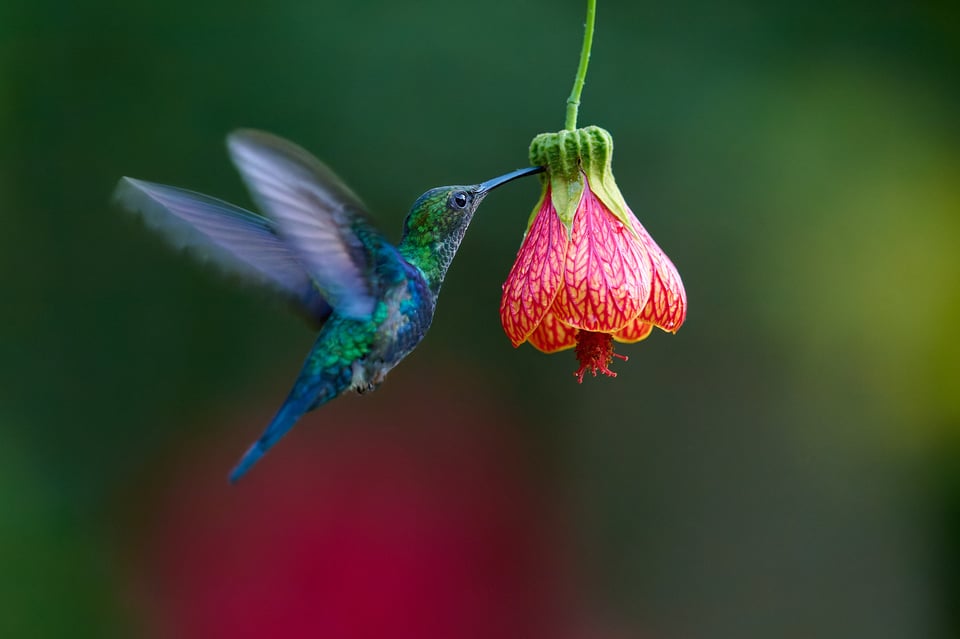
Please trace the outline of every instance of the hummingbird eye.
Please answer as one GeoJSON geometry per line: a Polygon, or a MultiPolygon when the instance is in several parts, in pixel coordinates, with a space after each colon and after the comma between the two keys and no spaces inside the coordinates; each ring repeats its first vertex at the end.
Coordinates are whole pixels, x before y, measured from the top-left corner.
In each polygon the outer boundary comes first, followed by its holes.
{"type": "Polygon", "coordinates": [[[468,202],[468,195],[463,191],[458,191],[453,193],[450,199],[450,202],[454,208],[458,209],[462,209],[466,207],[468,202]]]}

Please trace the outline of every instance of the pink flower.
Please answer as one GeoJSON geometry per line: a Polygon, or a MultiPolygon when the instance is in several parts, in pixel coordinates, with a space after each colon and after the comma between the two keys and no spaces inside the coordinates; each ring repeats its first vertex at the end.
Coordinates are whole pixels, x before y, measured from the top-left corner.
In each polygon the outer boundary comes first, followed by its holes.
{"type": "MultiPolygon", "coordinates": [[[[585,615],[568,557],[567,540],[553,520],[559,515],[553,500],[539,492],[516,434],[522,428],[488,401],[491,391],[477,378],[451,380],[423,369],[406,384],[385,386],[379,401],[330,405],[315,427],[298,433],[300,441],[283,463],[272,465],[237,488],[226,484],[216,450],[201,446],[183,454],[176,468],[159,483],[137,543],[138,589],[149,627],[160,637],[243,639],[257,637],[348,639],[524,639],[532,637],[571,637],[564,630],[585,615]],[[425,413],[417,391],[425,382],[451,391],[433,399],[425,413]]],[[[223,425],[243,437],[260,423],[261,415],[225,416],[223,425]]]]}
{"type": "Polygon", "coordinates": [[[686,296],[679,273],[623,200],[611,171],[612,137],[598,126],[537,136],[531,145],[531,161],[545,166],[542,197],[535,208],[518,255],[504,285],[500,311],[503,328],[515,347],[526,341],[547,354],[574,347],[581,365],[575,374],[580,382],[587,371],[616,376],[608,367],[613,357],[626,358],[613,352],[613,341],[632,343],[646,338],[655,326],[669,332],[677,332],[686,317],[686,296]]]}

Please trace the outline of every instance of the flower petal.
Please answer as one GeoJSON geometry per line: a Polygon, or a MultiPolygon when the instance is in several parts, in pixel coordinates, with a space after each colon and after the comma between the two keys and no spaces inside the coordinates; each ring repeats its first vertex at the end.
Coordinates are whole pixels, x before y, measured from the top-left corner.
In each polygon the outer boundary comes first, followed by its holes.
{"type": "Polygon", "coordinates": [[[605,206],[590,189],[586,189],[574,218],[571,241],[564,264],[563,285],[558,292],[553,308],[559,319],[572,326],[592,332],[615,332],[639,315],[646,304],[650,293],[652,270],[646,246],[618,219],[605,206]]]}
{"type": "Polygon", "coordinates": [[[685,321],[687,303],[684,286],[677,270],[671,261],[657,244],[631,211],[632,220],[635,230],[646,247],[652,265],[653,273],[651,292],[647,303],[639,317],[643,321],[652,323],[666,331],[675,333],[685,321]]]}
{"type": "Polygon", "coordinates": [[[540,323],[529,337],[529,343],[539,350],[548,354],[571,348],[576,345],[578,329],[569,326],[559,321],[552,312],[548,312],[540,323]]]}
{"type": "Polygon", "coordinates": [[[514,264],[503,287],[500,311],[501,320],[504,330],[515,347],[524,342],[540,324],[554,300],[561,285],[563,264],[567,248],[567,232],[558,218],[550,197],[550,189],[548,185],[539,210],[523,241],[514,264]]]}
{"type": "Polygon", "coordinates": [[[630,322],[621,329],[613,334],[613,339],[622,343],[634,343],[646,339],[652,331],[654,325],[638,318],[630,322]]]}

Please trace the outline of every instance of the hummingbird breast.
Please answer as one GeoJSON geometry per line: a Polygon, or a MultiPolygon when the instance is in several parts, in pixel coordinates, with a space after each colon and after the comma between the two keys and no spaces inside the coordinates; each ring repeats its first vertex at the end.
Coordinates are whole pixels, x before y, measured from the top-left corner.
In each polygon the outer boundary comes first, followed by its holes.
{"type": "Polygon", "coordinates": [[[436,300],[419,270],[405,263],[405,277],[387,288],[374,313],[374,320],[377,325],[376,336],[369,354],[360,367],[354,366],[354,388],[358,390],[372,390],[382,382],[386,374],[418,345],[430,327],[434,313],[436,300]]]}

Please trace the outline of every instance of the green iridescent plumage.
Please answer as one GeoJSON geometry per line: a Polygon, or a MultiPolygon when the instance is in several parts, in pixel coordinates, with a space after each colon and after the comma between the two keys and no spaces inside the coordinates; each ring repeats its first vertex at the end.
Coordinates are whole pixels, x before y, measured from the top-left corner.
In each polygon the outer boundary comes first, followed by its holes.
{"type": "Polygon", "coordinates": [[[439,289],[475,211],[490,190],[510,180],[541,171],[538,167],[519,170],[477,185],[441,187],[430,190],[416,201],[406,218],[400,247],[392,246],[371,223],[360,200],[328,168],[303,149],[283,139],[259,131],[240,131],[227,138],[230,155],[266,218],[211,197],[172,187],[126,178],[122,179],[115,197],[178,245],[200,253],[226,270],[263,283],[289,299],[321,330],[284,404],[258,440],[251,446],[231,473],[231,481],[236,481],[308,411],[319,407],[347,390],[363,391],[375,389],[389,371],[421,341],[432,321],[439,289]]]}
{"type": "MultiPolygon", "coordinates": [[[[403,235],[398,248],[403,258],[420,269],[433,293],[437,294],[463,237],[472,216],[472,210],[469,214],[453,215],[449,214],[450,186],[431,190],[421,196],[414,204],[404,223],[403,235]]],[[[452,187],[461,190],[469,187],[452,187]]]]}

